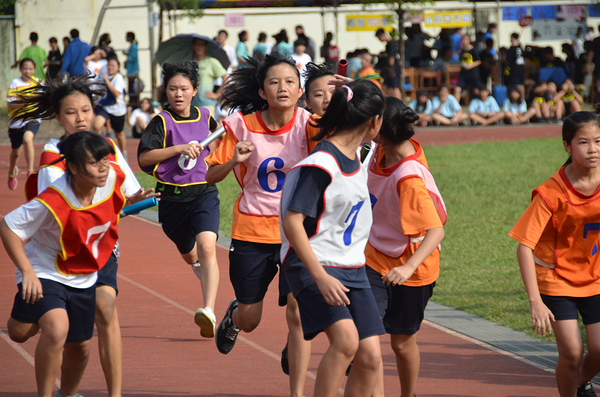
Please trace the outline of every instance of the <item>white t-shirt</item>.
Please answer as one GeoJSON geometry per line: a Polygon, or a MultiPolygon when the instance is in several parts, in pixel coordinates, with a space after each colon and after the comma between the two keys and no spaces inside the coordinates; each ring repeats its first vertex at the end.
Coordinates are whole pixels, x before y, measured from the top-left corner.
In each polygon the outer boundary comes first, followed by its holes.
{"type": "Polygon", "coordinates": [[[105,59],[100,59],[97,61],[90,61],[86,64],[86,68],[87,68],[89,73],[93,75],[95,81],[104,81],[102,71],[104,71],[108,73],[107,70],[107,60],[105,59]]]}
{"type": "Polygon", "coordinates": [[[120,94],[116,99],[116,103],[113,105],[103,106],[107,113],[114,116],[124,116],[127,112],[127,108],[124,100],[125,92],[126,85],[125,84],[124,77],[119,73],[118,73],[110,79],[113,86],[120,94]]]}
{"type": "MultiPolygon", "coordinates": [[[[151,119],[151,113],[143,112],[140,108],[136,108],[132,113],[129,119],[129,125],[134,126],[138,118],[139,117],[141,117],[143,121],[144,120],[147,125],[151,119]]],[[[154,108],[153,113],[155,115],[159,113],[161,113],[155,109],[154,108]]]]}
{"type": "MultiPolygon", "coordinates": [[[[32,81],[24,81],[20,76],[12,81],[9,87],[7,97],[7,102],[13,102],[17,101],[17,95],[20,90],[25,89],[32,86],[35,83],[32,81]]],[[[11,118],[16,114],[18,109],[9,110],[9,129],[18,129],[23,127],[32,121],[41,122],[41,119],[29,120],[23,120],[11,118]]],[[[35,82],[40,83],[40,80],[35,77],[31,77],[35,82]]]]}
{"type": "MultiPolygon", "coordinates": [[[[61,229],[51,212],[39,200],[32,200],[3,217],[9,229],[13,232],[23,241],[32,239],[23,247],[37,277],[52,280],[71,287],[83,289],[92,287],[97,282],[97,272],[86,275],[63,275],[56,269],[55,256],[61,251],[60,238],[61,229]]],[[[53,184],[75,208],[82,208],[67,180],[67,174],[62,174],[53,184]]],[[[97,188],[91,204],[99,203],[112,195],[113,181],[116,175],[115,171],[111,169],[109,173],[109,177],[105,186],[97,188]]],[[[22,275],[19,269],[15,269],[16,283],[22,283],[22,275]]],[[[128,182],[127,178],[123,187],[125,192],[125,186],[128,182]]]]}
{"type": "MultiPolygon", "coordinates": [[[[228,45],[226,45],[222,47],[223,49],[226,53],[230,62],[230,66],[227,69],[227,74],[229,75],[233,72],[233,68],[239,66],[239,62],[237,58],[236,52],[234,48],[228,45]]],[[[214,81],[214,85],[219,86],[223,85],[223,80],[221,76],[214,81]]]]}
{"type": "MultiPolygon", "coordinates": [[[[123,192],[126,196],[135,194],[141,187],[134,174],[120,150],[117,146],[116,151],[116,161],[123,171],[126,177],[122,188],[123,192]]],[[[38,195],[64,174],[62,170],[56,167],[49,166],[47,167],[43,167],[38,170],[38,195]]],[[[43,151],[51,151],[56,153],[60,153],[58,147],[59,139],[52,139],[44,146],[43,151]]]]}
{"type": "Polygon", "coordinates": [[[306,72],[306,67],[309,62],[312,62],[312,58],[307,54],[305,53],[301,55],[295,53],[291,56],[294,61],[295,61],[300,73],[301,79],[301,86],[304,87],[305,81],[304,73],[306,72]]]}

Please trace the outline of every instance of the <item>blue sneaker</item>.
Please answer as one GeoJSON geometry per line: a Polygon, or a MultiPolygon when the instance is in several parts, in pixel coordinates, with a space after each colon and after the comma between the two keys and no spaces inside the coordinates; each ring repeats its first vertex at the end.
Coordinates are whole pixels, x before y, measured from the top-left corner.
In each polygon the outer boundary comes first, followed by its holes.
{"type": "MultiPolygon", "coordinates": [[[[61,393],[61,391],[59,388],[55,396],[56,397],[63,397],[61,393]]],[[[66,396],[64,397],[84,397],[79,393],[74,394],[76,395],[66,396]]]]}

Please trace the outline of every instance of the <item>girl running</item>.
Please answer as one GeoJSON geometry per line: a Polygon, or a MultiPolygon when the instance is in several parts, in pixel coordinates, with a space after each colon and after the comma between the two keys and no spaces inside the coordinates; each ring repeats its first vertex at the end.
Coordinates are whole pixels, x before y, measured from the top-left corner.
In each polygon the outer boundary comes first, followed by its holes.
{"type": "Polygon", "coordinates": [[[191,106],[192,99],[198,90],[198,63],[189,61],[163,64],[163,83],[170,106],[151,120],[142,136],[138,149],[138,161],[141,168],[157,180],[156,190],[162,193],[159,205],[159,221],[165,233],[176,245],[183,259],[189,264],[202,285],[204,307],[198,309],[195,315],[195,322],[200,328],[201,337],[214,338],[216,321],[214,313],[214,308],[219,280],[219,272],[216,255],[216,243],[218,235],[220,214],[218,192],[217,188],[205,178],[207,169],[205,159],[212,148],[199,146],[199,142],[208,136],[217,126],[208,109],[191,106]]]}
{"type": "MultiPolygon", "coordinates": [[[[64,127],[65,137],[78,132],[90,130],[93,122],[93,99],[103,92],[92,89],[95,81],[87,77],[79,77],[70,80],[64,84],[58,81],[49,81],[47,85],[30,88],[17,98],[25,110],[19,112],[16,117],[26,120],[33,118],[56,119],[64,127]]],[[[95,320],[98,331],[98,342],[101,362],[110,397],[117,397],[121,395],[122,381],[122,346],[120,328],[116,306],[118,257],[119,253],[117,244],[112,255],[98,273],[98,280],[96,284],[96,316],[95,320]]],[[[40,169],[28,178],[26,184],[26,198],[30,200],[42,192],[67,171],[67,166],[58,147],[59,139],[51,139],[44,147],[40,160],[40,169]]],[[[127,199],[138,194],[148,197],[153,196],[153,189],[144,192],[122,154],[113,141],[107,139],[115,154],[109,154],[109,158],[117,163],[126,176],[126,183],[123,191],[127,199]]]]}
{"type": "MultiPolygon", "coordinates": [[[[444,203],[428,167],[426,158],[419,143],[411,138],[414,134],[413,124],[420,117],[399,99],[387,97],[383,124],[375,141],[378,145],[368,167],[368,183],[373,211],[373,223],[365,251],[367,262],[367,274],[387,333],[391,334],[391,345],[396,357],[397,367],[401,385],[401,397],[410,397],[414,396],[420,363],[420,355],[416,337],[424,317],[424,311],[439,275],[439,245],[444,236],[443,224],[447,221],[444,203]]],[[[383,395],[383,371],[381,372],[375,395],[383,395]]]]}
{"type": "Polygon", "coordinates": [[[577,112],[565,120],[562,128],[563,144],[570,156],[566,163],[549,179],[534,190],[531,204],[508,235],[519,242],[517,254],[522,277],[531,307],[532,329],[544,336],[554,330],[559,354],[555,375],[560,396],[596,396],[590,382],[600,370],[600,261],[597,255],[600,225],[597,221],[600,208],[600,166],[600,121],[596,115],[590,112],[577,112]],[[588,350],[585,354],[577,319],[580,313],[586,329],[588,350]]]}
{"type": "Polygon", "coordinates": [[[345,396],[368,396],[372,393],[381,363],[379,335],[385,333],[365,270],[364,251],[372,221],[366,171],[356,153],[361,143],[373,139],[381,127],[384,99],[382,92],[372,81],[357,80],[335,90],[326,112],[316,123],[321,130],[314,140],[323,139],[306,159],[297,164],[289,173],[285,181],[281,202],[282,247],[281,252],[284,273],[299,306],[305,340],[310,340],[323,330],[331,343],[318,368],[314,396],[336,396],[349,364],[354,360],[345,389],[345,396]]]}
{"type": "Polygon", "coordinates": [[[33,60],[29,58],[24,58],[19,63],[20,77],[12,81],[9,87],[7,97],[9,113],[9,128],[8,132],[11,143],[11,149],[8,182],[8,186],[10,190],[15,190],[18,184],[17,179],[18,170],[17,163],[24,146],[25,148],[25,157],[27,165],[27,177],[34,171],[34,152],[33,139],[40,126],[41,119],[34,119],[26,120],[15,118],[15,115],[21,110],[22,104],[17,102],[17,98],[22,91],[40,84],[40,80],[34,77],[36,66],[33,60]]]}
{"type": "Polygon", "coordinates": [[[125,82],[123,76],[119,73],[120,63],[116,56],[107,58],[107,68],[108,74],[103,69],[101,72],[103,76],[106,87],[106,95],[94,110],[96,115],[93,126],[94,131],[100,135],[103,127],[110,121],[110,126],[114,131],[119,149],[126,155],[126,140],[123,132],[127,110],[124,99],[125,95],[125,82]]]}
{"type": "MultiPolygon", "coordinates": [[[[93,334],[96,301],[95,294],[98,272],[113,253],[113,248],[118,238],[117,227],[120,212],[126,201],[123,191],[133,189],[120,167],[109,159],[109,155],[115,155],[114,149],[103,137],[86,132],[79,132],[64,137],[58,147],[66,162],[66,173],[37,197],[7,215],[0,223],[0,234],[5,248],[17,268],[16,277],[18,288],[8,326],[9,337],[14,341],[23,343],[42,329],[35,356],[35,367],[38,396],[51,396],[56,378],[62,367],[61,384],[57,396],[75,396],[89,357],[89,342],[93,334]]],[[[129,197],[133,203],[145,198],[142,193],[129,197]]]]}
{"type": "MultiPolygon", "coordinates": [[[[230,304],[224,317],[217,330],[216,342],[219,351],[224,354],[231,352],[240,331],[251,332],[259,325],[262,316],[263,300],[269,285],[277,273],[280,260],[279,202],[285,176],[292,166],[307,156],[314,145],[308,141],[318,131],[309,125],[310,112],[295,106],[302,93],[298,69],[293,61],[280,55],[267,55],[261,63],[252,59],[247,62],[245,68],[239,69],[232,74],[223,92],[224,106],[241,111],[229,116],[223,123],[227,132],[219,148],[206,159],[210,166],[206,177],[209,183],[216,183],[222,180],[233,170],[243,192],[234,204],[231,247],[229,255],[230,263],[230,277],[236,297],[230,304]]],[[[287,304],[286,314],[289,330],[290,387],[292,396],[302,396],[306,372],[297,368],[307,368],[310,357],[310,345],[303,340],[299,316],[294,300],[287,301],[290,292],[286,280],[279,274],[280,306],[287,304]]]]}
{"type": "Polygon", "coordinates": [[[319,117],[323,116],[331,99],[335,86],[330,83],[336,80],[334,73],[333,67],[327,63],[317,64],[311,62],[307,64],[305,74],[304,72],[307,110],[319,116],[319,117]]]}

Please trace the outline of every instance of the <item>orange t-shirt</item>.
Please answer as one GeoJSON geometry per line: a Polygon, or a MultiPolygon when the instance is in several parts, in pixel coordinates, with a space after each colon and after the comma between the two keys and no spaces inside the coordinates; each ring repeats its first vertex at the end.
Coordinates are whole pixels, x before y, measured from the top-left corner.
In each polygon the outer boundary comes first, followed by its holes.
{"type": "MultiPolygon", "coordinates": [[[[442,223],[424,181],[420,178],[415,176],[402,179],[397,186],[398,190],[401,222],[404,234],[412,238],[424,236],[429,229],[443,227],[442,223]]],[[[403,265],[415,252],[421,243],[414,243],[410,242],[402,255],[398,258],[393,258],[382,253],[368,243],[365,249],[367,265],[382,275],[387,274],[392,268],[403,265]]],[[[403,285],[414,287],[428,285],[436,281],[439,275],[439,260],[440,252],[437,248],[415,271],[411,277],[403,285]]],[[[383,150],[378,150],[375,159],[378,165],[376,169],[379,173],[386,173],[390,174],[396,169],[397,165],[387,168],[379,168],[383,155],[383,150]]],[[[419,156],[415,159],[427,167],[427,162],[422,149],[419,156]]],[[[383,204],[378,202],[377,206],[383,204]]]]}
{"type": "MultiPolygon", "coordinates": [[[[241,163],[236,178],[242,189],[242,194],[238,196],[233,206],[232,239],[267,244],[281,244],[279,220],[278,216],[250,214],[240,211],[240,202],[245,192],[244,182],[247,170],[246,164],[241,163]]],[[[234,157],[235,147],[238,142],[235,132],[226,127],[225,137],[217,149],[206,158],[206,162],[211,165],[218,165],[226,163],[234,157]]],[[[270,130],[265,124],[261,116],[261,111],[249,115],[243,116],[245,125],[250,131],[262,134],[270,134],[279,135],[284,134],[294,127],[294,120],[290,121],[287,125],[276,131],[270,130]]],[[[308,155],[318,142],[309,140],[318,133],[318,129],[310,125],[310,119],[301,129],[306,132],[307,150],[298,158],[296,162],[301,160],[308,155]]],[[[305,109],[297,108],[295,115],[301,111],[305,113],[305,109]]],[[[252,159],[255,163],[265,159],[252,159]]]]}
{"type": "MultiPolygon", "coordinates": [[[[535,250],[535,256],[540,260],[549,264],[555,264],[555,250],[557,238],[556,231],[553,222],[553,212],[541,194],[535,194],[528,208],[510,232],[509,236],[521,244],[535,250]]],[[[535,266],[539,290],[541,294],[553,296],[586,297],[600,294],[600,279],[585,285],[575,285],[557,274],[555,269],[537,264],[535,266]]],[[[558,171],[554,176],[565,180],[558,171]]]]}

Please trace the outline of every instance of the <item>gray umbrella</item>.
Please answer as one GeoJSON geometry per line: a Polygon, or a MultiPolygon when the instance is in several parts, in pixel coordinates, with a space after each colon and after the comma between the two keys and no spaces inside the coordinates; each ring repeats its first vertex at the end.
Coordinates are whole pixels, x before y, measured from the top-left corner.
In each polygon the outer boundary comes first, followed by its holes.
{"type": "Polygon", "coordinates": [[[191,61],[196,60],[192,46],[194,39],[201,39],[207,41],[207,56],[217,59],[226,70],[229,66],[230,62],[226,53],[217,42],[207,37],[196,34],[180,34],[160,44],[155,56],[156,61],[160,64],[164,64],[166,62],[175,62],[184,60],[191,61]]]}

